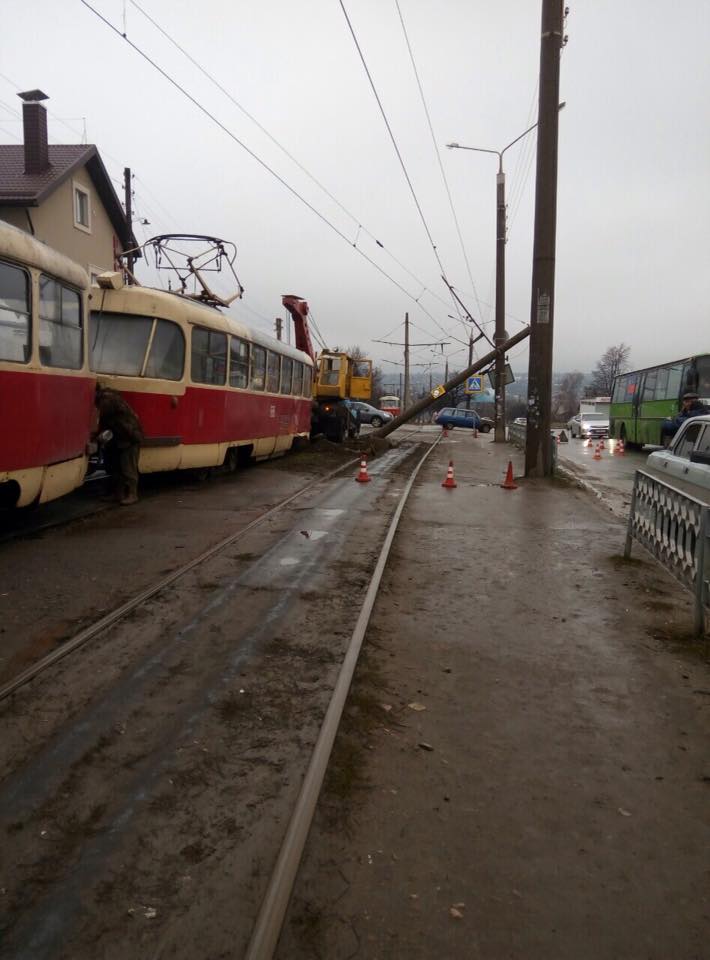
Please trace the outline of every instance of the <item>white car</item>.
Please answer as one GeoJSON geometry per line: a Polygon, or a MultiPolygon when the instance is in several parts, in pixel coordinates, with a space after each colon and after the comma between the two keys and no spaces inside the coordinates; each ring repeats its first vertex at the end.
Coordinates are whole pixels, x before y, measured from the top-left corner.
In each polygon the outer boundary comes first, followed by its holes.
{"type": "Polygon", "coordinates": [[[710,414],[688,419],[678,430],[668,448],[652,452],[646,460],[649,471],[666,480],[672,485],[676,481],[691,484],[710,492],[710,414]]]}
{"type": "Polygon", "coordinates": [[[589,438],[599,439],[608,437],[609,433],[609,419],[606,414],[594,413],[583,413],[575,416],[568,421],[567,426],[573,438],[589,438]]]}

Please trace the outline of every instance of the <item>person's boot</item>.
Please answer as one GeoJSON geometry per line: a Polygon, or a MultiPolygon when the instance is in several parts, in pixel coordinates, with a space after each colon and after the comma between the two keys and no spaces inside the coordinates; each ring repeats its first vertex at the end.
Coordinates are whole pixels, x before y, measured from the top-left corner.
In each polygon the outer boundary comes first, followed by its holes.
{"type": "Polygon", "coordinates": [[[125,495],[119,500],[120,504],[125,506],[135,504],[138,500],[137,492],[136,488],[129,484],[125,484],[125,495]]]}

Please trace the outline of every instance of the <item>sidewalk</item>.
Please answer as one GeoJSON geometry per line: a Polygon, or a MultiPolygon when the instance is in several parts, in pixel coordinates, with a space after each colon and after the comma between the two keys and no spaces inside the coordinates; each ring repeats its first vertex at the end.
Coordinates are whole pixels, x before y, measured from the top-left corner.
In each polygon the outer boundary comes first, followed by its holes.
{"type": "Polygon", "coordinates": [[[699,960],[710,956],[710,763],[707,732],[710,715],[710,672],[706,653],[682,640],[691,627],[691,599],[651,561],[623,563],[624,525],[590,496],[568,484],[522,481],[515,492],[499,488],[510,455],[520,475],[522,463],[516,450],[456,431],[432,455],[405,511],[334,756],[334,765],[314,826],[278,955],[282,960],[303,958],[401,960],[699,960]],[[458,489],[441,489],[449,458],[454,460],[458,489]]]}

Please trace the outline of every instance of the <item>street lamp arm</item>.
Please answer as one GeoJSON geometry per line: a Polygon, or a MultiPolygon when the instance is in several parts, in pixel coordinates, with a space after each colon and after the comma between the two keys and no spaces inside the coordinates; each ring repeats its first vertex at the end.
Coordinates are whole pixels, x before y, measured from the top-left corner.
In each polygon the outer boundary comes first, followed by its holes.
{"type": "Polygon", "coordinates": [[[538,121],[529,127],[524,131],[517,137],[503,148],[500,152],[501,161],[502,163],[502,156],[507,150],[518,142],[538,126],[538,121]]]}
{"type": "Polygon", "coordinates": [[[466,146],[455,143],[446,144],[447,148],[452,149],[461,149],[492,154],[497,155],[500,160],[501,154],[499,151],[491,149],[482,148],[466,146]]]}

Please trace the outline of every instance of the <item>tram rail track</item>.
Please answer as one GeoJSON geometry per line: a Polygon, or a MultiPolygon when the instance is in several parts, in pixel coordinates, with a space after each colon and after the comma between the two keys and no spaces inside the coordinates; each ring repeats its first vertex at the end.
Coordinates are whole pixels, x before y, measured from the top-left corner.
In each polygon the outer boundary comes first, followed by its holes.
{"type": "Polygon", "coordinates": [[[391,520],[362,604],[307,770],[256,920],[244,960],[271,960],[277,945],[327,768],[364,639],[402,513],[421,468],[441,440],[439,435],[418,461],[408,480],[391,520]]]}
{"type": "Polygon", "coordinates": [[[359,458],[353,458],[323,476],[315,478],[243,526],[146,588],[64,642],[56,649],[25,669],[0,687],[0,703],[5,700],[22,687],[54,665],[98,636],[185,575],[221,552],[242,538],[314,487],[335,477],[359,462],[359,458]]]}

